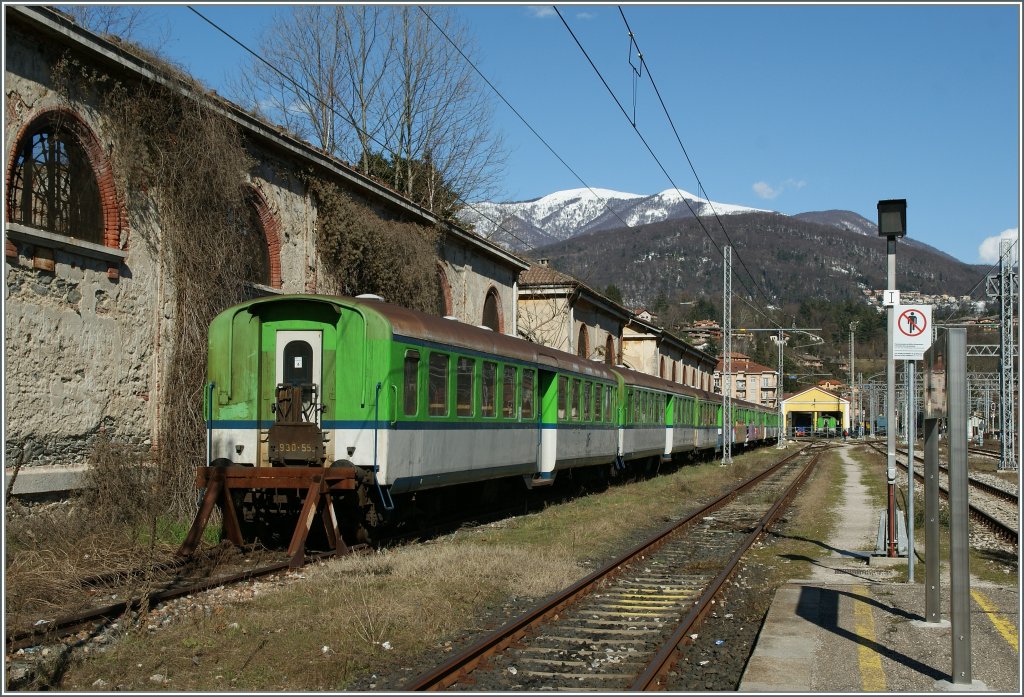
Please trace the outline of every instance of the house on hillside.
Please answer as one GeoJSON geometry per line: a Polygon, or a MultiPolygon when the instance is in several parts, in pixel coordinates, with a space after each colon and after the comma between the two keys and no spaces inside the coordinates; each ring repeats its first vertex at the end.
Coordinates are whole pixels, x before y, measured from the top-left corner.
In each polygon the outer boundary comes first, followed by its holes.
{"type": "MultiPolygon", "coordinates": [[[[204,284],[205,269],[243,258],[246,276],[232,276],[247,297],[279,293],[337,293],[340,282],[324,261],[323,244],[330,223],[310,183],[312,176],[343,193],[371,231],[395,225],[412,235],[437,236],[425,259],[379,259],[388,271],[419,263],[426,286],[434,285],[437,313],[513,335],[517,334],[517,280],[528,263],[476,234],[439,219],[386,186],[161,65],[141,51],[86,31],[63,14],[44,6],[5,5],[5,296],[6,464],[30,467],[86,463],[99,433],[133,446],[157,448],[168,408],[201,409],[193,394],[172,394],[167,375],[181,335],[176,329],[192,309],[182,298],[189,284],[204,284]],[[245,211],[237,211],[224,259],[180,255],[172,260],[168,221],[173,213],[160,205],[161,195],[171,195],[150,181],[127,181],[119,164],[129,161],[133,141],[119,137],[115,88],[186,101],[212,115],[252,165],[225,189],[244,189],[245,211]],[[201,272],[185,275],[177,273],[183,262],[194,264],[201,272]],[[71,83],[81,75],[91,76],[88,83],[71,83]]],[[[198,195],[217,194],[198,171],[193,181],[182,182],[198,195]]],[[[190,229],[185,238],[203,240],[204,229],[190,229]]],[[[205,161],[214,165],[225,151],[214,151],[205,161]]],[[[241,298],[223,297],[224,307],[241,298]]],[[[396,244],[386,253],[403,254],[396,244]]]]}

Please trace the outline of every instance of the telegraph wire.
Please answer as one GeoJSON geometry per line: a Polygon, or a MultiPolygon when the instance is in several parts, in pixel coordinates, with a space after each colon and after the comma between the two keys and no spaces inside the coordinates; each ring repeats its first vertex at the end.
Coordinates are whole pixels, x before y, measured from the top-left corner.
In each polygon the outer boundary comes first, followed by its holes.
{"type": "Polygon", "coordinates": [[[466,62],[538,139],[587,189],[591,191],[597,199],[601,200],[607,210],[613,214],[626,228],[633,228],[601,197],[594,190],[553,148],[534,128],[491,82],[478,68],[473,62],[425,10],[421,6],[417,6],[420,10],[434,26],[437,30],[452,46],[466,62]]]}
{"type": "MultiPolygon", "coordinates": [[[[755,287],[770,305],[771,300],[757,283],[732,240],[723,222],[719,216],[698,175],[691,159],[685,147],[653,76],[650,66],[646,62],[635,36],[621,6],[617,6],[630,38],[631,46],[636,46],[638,57],[642,68],[647,67],[647,75],[662,107],[664,113],[698,185],[698,195],[703,195],[709,206],[724,235],[733,247],[741,265],[755,287]]],[[[638,71],[634,70],[634,75],[640,75],[638,71]]],[[[634,88],[634,103],[635,101],[635,86],[634,88]]]]}
{"type": "MultiPolygon", "coordinates": [[[[662,171],[676,190],[686,207],[697,223],[714,246],[717,251],[724,257],[725,253],[708,230],[703,222],[690,205],[676,184],[671,175],[654,153],[653,149],[634,124],[633,129],[636,133],[657,165],[662,171]]],[[[622,103],[611,89],[601,72],[595,65],[593,60],[587,50],[583,45],[569,26],[565,18],[556,6],[552,5],[552,7],[558,15],[569,34],[583,53],[590,65],[594,70],[604,87],[608,92],[618,108],[632,125],[633,123],[630,117],[622,103]]],[[[760,315],[777,326],[780,326],[778,322],[767,315],[758,308],[755,308],[760,315]]],[[[741,278],[740,284],[746,292],[753,296],[749,288],[748,289],[741,278]]],[[[743,268],[747,268],[744,263],[743,268]]],[[[651,73],[648,69],[648,75],[651,73]]],[[[728,237],[728,232],[725,236],[728,237]]],[[[749,269],[747,274],[750,274],[749,269]]],[[[730,238],[730,243],[732,242],[730,238]]]]}
{"type": "MultiPolygon", "coordinates": [[[[989,268],[979,280],[965,295],[969,297],[972,296],[979,286],[989,278],[993,271],[999,267],[1005,255],[1000,255],[999,259],[989,268]]],[[[950,321],[954,314],[956,314],[958,308],[954,308],[946,317],[942,322],[945,323],[950,321]]],[[[1008,255],[1017,244],[1019,238],[1013,240],[1006,253],[1008,255]]]]}
{"type": "MultiPolygon", "coordinates": [[[[352,127],[393,156],[397,154],[389,147],[377,139],[373,134],[363,131],[355,122],[340,114],[331,106],[319,98],[234,36],[197,10],[194,6],[188,5],[190,10],[215,29],[302,92],[345,122],[350,123],[352,127]]],[[[516,235],[510,230],[504,228],[500,222],[495,220],[460,196],[456,200],[475,211],[482,217],[494,223],[495,227],[529,248],[529,244],[516,235]]],[[[430,210],[431,215],[437,216],[430,210]]]]}

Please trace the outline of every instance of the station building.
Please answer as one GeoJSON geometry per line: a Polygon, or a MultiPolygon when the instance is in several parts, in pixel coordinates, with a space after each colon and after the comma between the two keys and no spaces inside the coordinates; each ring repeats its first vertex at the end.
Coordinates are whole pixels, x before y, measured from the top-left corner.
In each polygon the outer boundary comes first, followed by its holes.
{"type": "Polygon", "coordinates": [[[783,416],[787,433],[800,435],[806,430],[806,435],[810,435],[821,429],[826,423],[834,423],[838,429],[850,430],[850,405],[849,400],[821,387],[813,386],[798,392],[784,395],[782,404],[783,416]]]}

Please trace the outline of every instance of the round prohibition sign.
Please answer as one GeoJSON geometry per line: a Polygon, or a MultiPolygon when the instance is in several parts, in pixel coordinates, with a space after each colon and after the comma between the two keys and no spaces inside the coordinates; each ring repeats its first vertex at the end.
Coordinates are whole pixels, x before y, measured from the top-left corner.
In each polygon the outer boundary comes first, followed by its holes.
{"type": "Polygon", "coordinates": [[[900,332],[904,335],[910,337],[914,337],[922,335],[927,327],[927,320],[924,314],[917,310],[913,309],[908,309],[901,313],[897,321],[897,325],[900,332]]]}

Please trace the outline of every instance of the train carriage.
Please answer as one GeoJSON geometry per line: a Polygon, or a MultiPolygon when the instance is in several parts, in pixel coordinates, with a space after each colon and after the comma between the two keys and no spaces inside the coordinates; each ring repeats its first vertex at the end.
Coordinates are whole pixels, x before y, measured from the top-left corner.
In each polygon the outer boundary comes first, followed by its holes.
{"type": "MultiPolygon", "coordinates": [[[[333,487],[335,498],[351,505],[345,510],[374,519],[421,492],[450,492],[463,485],[521,478],[528,488],[551,484],[561,472],[594,467],[601,477],[637,461],[648,465],[679,455],[719,447],[715,420],[720,418],[720,397],[618,366],[613,367],[480,328],[402,308],[373,297],[348,298],[313,295],[281,295],[252,300],[222,312],[210,326],[208,383],[205,395],[208,461],[212,467],[275,469],[333,468],[352,473],[353,484],[333,487]]],[[[232,493],[245,518],[276,515],[297,517],[303,502],[301,488],[236,491],[232,493]]],[[[738,409],[734,443],[756,442],[764,436],[753,428],[760,408],[749,404],[738,409]]]]}

